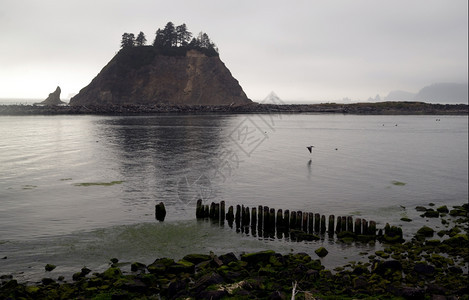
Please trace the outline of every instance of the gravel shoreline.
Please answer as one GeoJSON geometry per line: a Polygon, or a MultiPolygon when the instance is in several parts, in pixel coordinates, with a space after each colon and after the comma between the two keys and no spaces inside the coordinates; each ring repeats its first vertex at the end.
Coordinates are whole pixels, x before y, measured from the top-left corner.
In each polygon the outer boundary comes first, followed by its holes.
{"type": "MultiPolygon", "coordinates": [[[[73,275],[73,281],[67,282],[62,275],[55,279],[50,275],[56,266],[48,264],[44,267],[45,277],[35,284],[20,283],[10,275],[0,275],[0,299],[294,299],[469,299],[468,275],[469,253],[468,227],[469,223],[469,204],[449,208],[442,206],[435,209],[431,206],[414,208],[422,213],[421,218],[439,218],[445,229],[437,231],[424,225],[409,241],[398,240],[391,242],[387,239],[381,241],[386,248],[368,256],[368,262],[350,262],[346,265],[329,270],[322,265],[320,260],[305,253],[280,254],[273,251],[264,251],[237,255],[230,253],[218,256],[212,253],[204,254],[189,254],[178,261],[168,258],[159,258],[149,265],[133,261],[129,272],[123,271],[118,259],[112,258],[106,271],[97,274],[85,267],[73,275]]],[[[315,251],[318,257],[326,256],[328,250],[321,247],[315,251]]],[[[341,242],[359,237],[350,232],[341,242]]]]}
{"type": "Polygon", "coordinates": [[[467,104],[431,104],[420,102],[382,102],[380,103],[366,103],[344,104],[329,103],[323,104],[260,104],[256,103],[239,106],[206,106],[194,105],[190,106],[182,105],[119,105],[97,106],[50,106],[28,105],[0,105],[0,115],[85,115],[89,114],[108,115],[125,115],[148,114],[175,113],[331,113],[371,115],[394,114],[423,115],[468,115],[469,110],[467,104]]]}

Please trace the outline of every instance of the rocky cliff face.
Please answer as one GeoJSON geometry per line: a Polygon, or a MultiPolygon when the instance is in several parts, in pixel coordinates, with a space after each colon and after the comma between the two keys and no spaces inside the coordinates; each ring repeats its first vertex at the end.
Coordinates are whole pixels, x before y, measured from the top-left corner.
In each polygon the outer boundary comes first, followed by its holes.
{"type": "Polygon", "coordinates": [[[70,100],[70,105],[104,105],[145,104],[194,105],[239,105],[251,103],[239,84],[218,56],[210,57],[196,50],[185,51],[177,48],[171,53],[164,53],[152,46],[126,48],[119,52],[86,87],[70,100]]]}

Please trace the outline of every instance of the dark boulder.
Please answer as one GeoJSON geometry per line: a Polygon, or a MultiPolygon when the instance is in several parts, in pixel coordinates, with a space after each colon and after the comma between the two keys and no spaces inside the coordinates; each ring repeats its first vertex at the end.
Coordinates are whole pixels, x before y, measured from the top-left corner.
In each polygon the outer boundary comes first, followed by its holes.
{"type": "Polygon", "coordinates": [[[400,262],[396,260],[388,260],[390,261],[386,261],[378,262],[375,266],[373,272],[378,274],[382,276],[390,272],[392,273],[396,271],[402,271],[403,268],[401,262],[400,262]]]}
{"type": "Polygon", "coordinates": [[[433,276],[435,273],[435,267],[432,266],[424,263],[417,263],[414,267],[414,271],[418,273],[419,274],[427,276],[433,276]]]}

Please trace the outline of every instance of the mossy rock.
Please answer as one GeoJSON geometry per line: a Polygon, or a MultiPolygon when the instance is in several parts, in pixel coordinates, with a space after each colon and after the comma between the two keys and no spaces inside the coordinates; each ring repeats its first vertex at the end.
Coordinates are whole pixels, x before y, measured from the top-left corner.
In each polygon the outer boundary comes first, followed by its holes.
{"type": "Polygon", "coordinates": [[[349,231],[344,231],[337,233],[337,237],[338,239],[347,238],[355,238],[356,236],[357,235],[353,232],[349,231]]]}
{"type": "Polygon", "coordinates": [[[162,259],[157,259],[151,264],[147,266],[147,269],[150,273],[154,274],[159,273],[164,273],[167,269],[169,266],[174,264],[174,260],[173,259],[165,258],[160,258],[162,259]]]}
{"type": "Polygon", "coordinates": [[[258,274],[261,276],[271,276],[275,274],[276,272],[276,270],[271,267],[262,267],[258,270],[258,274]]]}
{"type": "Polygon", "coordinates": [[[340,241],[346,244],[352,244],[355,240],[354,238],[350,237],[343,237],[345,238],[341,238],[340,241]]]}
{"type": "Polygon", "coordinates": [[[372,235],[357,235],[356,238],[357,241],[365,243],[372,241],[374,241],[376,238],[376,236],[372,235]]]}
{"type": "Polygon", "coordinates": [[[185,261],[190,262],[196,265],[200,263],[206,261],[208,261],[212,258],[208,255],[198,254],[190,254],[183,257],[184,262],[185,261]]]}
{"type": "Polygon", "coordinates": [[[42,278],[41,281],[42,284],[45,285],[50,285],[55,283],[55,281],[51,278],[42,278]]]}
{"type": "Polygon", "coordinates": [[[168,267],[168,272],[171,273],[175,274],[186,273],[194,273],[195,269],[195,265],[193,263],[183,260],[181,260],[176,263],[168,267]]]}
{"type": "Polygon", "coordinates": [[[443,243],[453,247],[463,247],[468,245],[469,243],[468,235],[466,234],[458,234],[454,236],[449,238],[449,239],[444,240],[443,243]]]}
{"type": "Polygon", "coordinates": [[[404,241],[400,235],[390,236],[392,235],[387,235],[385,234],[383,238],[383,241],[386,243],[400,243],[404,241]]]}
{"type": "Polygon", "coordinates": [[[303,263],[307,263],[311,261],[311,257],[306,253],[298,253],[291,256],[295,261],[296,262],[303,263]]]}
{"type": "Polygon", "coordinates": [[[461,209],[454,209],[449,212],[450,216],[457,217],[465,217],[467,216],[467,212],[465,210],[461,209]]]}
{"type": "Polygon", "coordinates": [[[418,211],[423,212],[427,211],[427,208],[426,208],[422,206],[417,206],[415,209],[418,211]]]}
{"type": "Polygon", "coordinates": [[[221,255],[218,257],[224,264],[228,264],[235,261],[238,261],[238,259],[236,255],[232,252],[229,253],[221,255]]]}
{"type": "Polygon", "coordinates": [[[396,260],[389,260],[387,261],[381,261],[376,263],[373,267],[373,273],[376,273],[382,275],[380,276],[386,275],[390,275],[395,272],[396,272],[400,273],[403,269],[402,263],[396,260]]]}
{"type": "Polygon", "coordinates": [[[55,265],[51,264],[46,264],[45,269],[45,270],[49,272],[55,269],[56,267],[55,265]]]}
{"type": "Polygon", "coordinates": [[[401,221],[406,222],[412,222],[412,219],[405,217],[404,217],[400,219],[401,221]]]}
{"type": "Polygon", "coordinates": [[[88,286],[91,287],[98,287],[103,285],[103,279],[101,278],[91,278],[88,282],[88,286]]]}
{"type": "Polygon", "coordinates": [[[321,263],[322,262],[318,259],[314,260],[311,260],[308,264],[307,262],[306,267],[307,267],[313,270],[319,271],[325,268],[321,263]]]}
{"type": "Polygon", "coordinates": [[[423,215],[424,217],[433,218],[438,218],[440,214],[439,212],[432,209],[430,209],[426,211],[423,215]]]}
{"type": "Polygon", "coordinates": [[[77,272],[72,275],[72,280],[74,281],[78,281],[86,276],[81,272],[77,272]]]}
{"type": "Polygon", "coordinates": [[[387,253],[381,250],[379,250],[375,252],[376,256],[378,256],[382,258],[386,259],[390,257],[390,254],[387,253]]]}
{"type": "Polygon", "coordinates": [[[280,267],[284,265],[284,261],[283,256],[279,255],[272,255],[269,259],[269,264],[270,264],[274,267],[280,267]]]}
{"type": "Polygon", "coordinates": [[[26,290],[27,293],[33,295],[37,294],[40,290],[41,289],[37,286],[27,286],[25,290],[26,290]]]}
{"type": "Polygon", "coordinates": [[[116,264],[120,261],[116,258],[111,258],[110,260],[112,264],[116,264]]]}
{"type": "Polygon", "coordinates": [[[132,272],[143,271],[146,269],[146,265],[142,263],[136,262],[135,262],[131,264],[131,270],[132,272]]]}
{"type": "Polygon", "coordinates": [[[291,231],[290,229],[290,238],[291,240],[300,242],[301,241],[313,241],[320,240],[320,237],[314,234],[308,233],[304,232],[306,231],[292,229],[291,231]]]}
{"type": "Polygon", "coordinates": [[[122,271],[118,268],[111,267],[102,273],[103,278],[106,279],[111,280],[115,280],[121,277],[122,275],[122,271]]]}
{"type": "Polygon", "coordinates": [[[461,229],[457,226],[453,227],[449,232],[448,234],[451,238],[452,237],[460,233],[461,233],[461,229]]]}
{"type": "Polygon", "coordinates": [[[444,205],[439,207],[438,206],[437,211],[440,213],[449,213],[449,210],[446,205],[444,205]]]}
{"type": "Polygon", "coordinates": [[[424,226],[418,230],[417,233],[419,235],[426,237],[432,237],[434,233],[434,230],[431,228],[427,226],[424,226]]]}
{"type": "Polygon", "coordinates": [[[427,240],[425,243],[425,245],[430,246],[439,246],[441,242],[439,241],[441,240],[437,240],[433,239],[435,240],[427,240]]]}
{"type": "Polygon", "coordinates": [[[241,260],[246,262],[249,264],[255,264],[260,263],[265,264],[269,262],[271,256],[275,254],[275,252],[271,250],[265,250],[267,251],[262,251],[253,253],[245,254],[241,255],[241,260]]]}
{"type": "Polygon", "coordinates": [[[322,247],[321,247],[317,249],[316,248],[315,252],[318,256],[322,258],[326,256],[329,253],[326,248],[322,247]]]}

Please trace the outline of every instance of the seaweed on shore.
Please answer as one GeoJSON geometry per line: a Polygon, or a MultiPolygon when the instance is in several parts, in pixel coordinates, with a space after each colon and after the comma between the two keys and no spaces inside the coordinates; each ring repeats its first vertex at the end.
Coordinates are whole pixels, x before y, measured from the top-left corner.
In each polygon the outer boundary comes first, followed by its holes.
{"type": "Polygon", "coordinates": [[[73,185],[76,186],[82,186],[86,187],[91,186],[111,186],[119,184],[121,184],[125,181],[113,181],[109,182],[93,182],[77,183],[73,185]]]}

